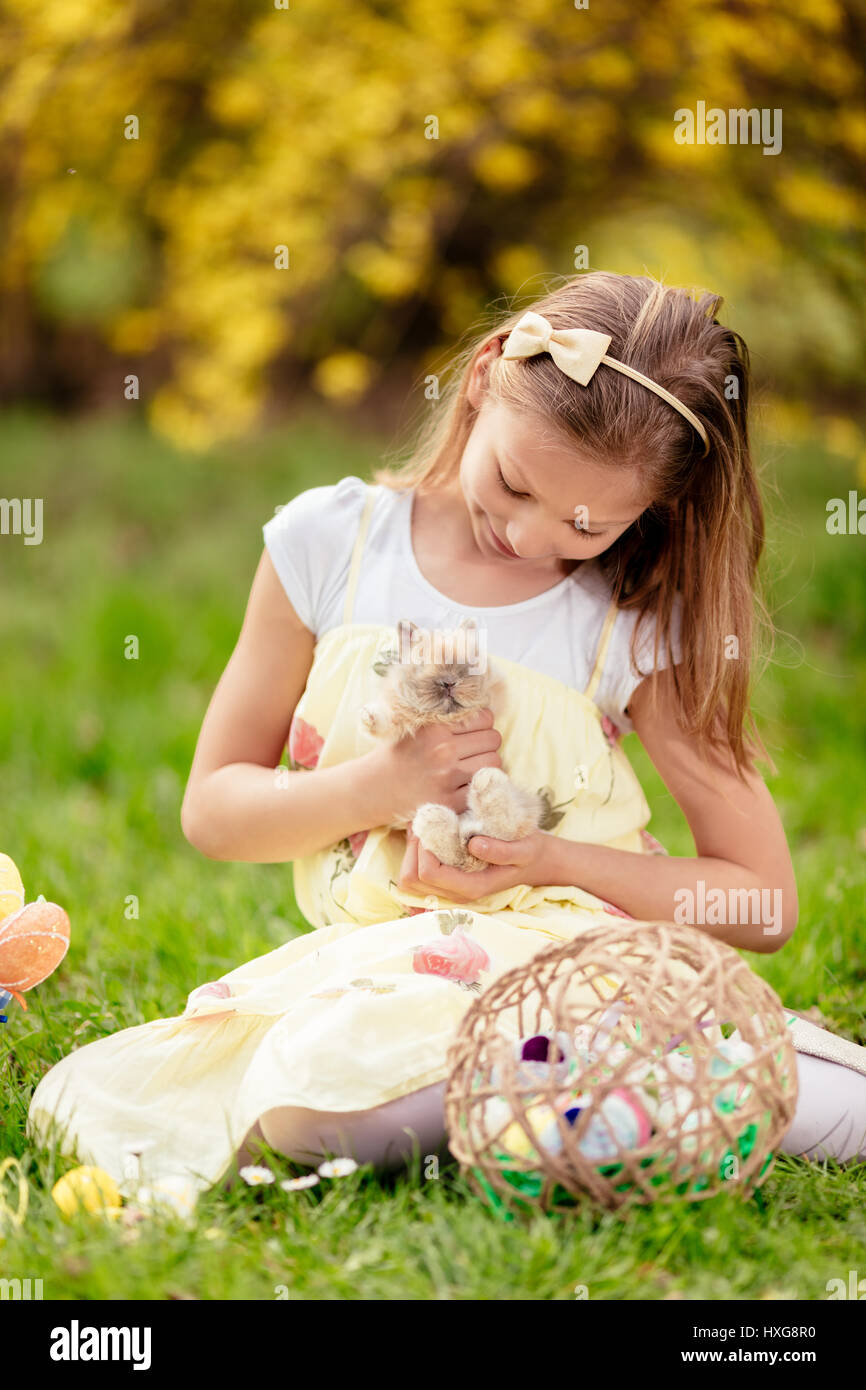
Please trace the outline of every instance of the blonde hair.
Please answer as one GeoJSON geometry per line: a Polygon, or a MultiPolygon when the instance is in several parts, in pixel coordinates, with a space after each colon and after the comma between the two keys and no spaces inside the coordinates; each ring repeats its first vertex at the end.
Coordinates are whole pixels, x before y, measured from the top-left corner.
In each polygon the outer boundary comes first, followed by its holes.
{"type": "MultiPolygon", "coordinates": [[[[662,647],[672,668],[679,725],[698,740],[703,753],[729,750],[741,776],[757,754],[767,757],[748,704],[756,612],[766,623],[766,612],[757,594],[757,569],[764,542],[764,515],[748,433],[749,355],[742,337],[716,320],[724,300],[710,291],[694,296],[652,278],[593,272],[570,279],[530,305],[556,328],[587,327],[610,335],[609,354],[638,369],[674,394],[701,419],[710,441],[708,456],[694,427],[660,397],[624,375],[601,365],[585,388],[564,375],[546,353],[527,359],[490,358],[484,398],[544,418],[593,461],[612,468],[636,468],[654,503],[596,560],[620,608],[639,610],[631,649],[634,658],[642,622],[655,620],[654,668],[662,647]],[[678,594],[681,601],[681,661],[673,664],[670,623],[678,594]]],[[[510,314],[460,351],[441,401],[406,462],[376,470],[375,481],[393,488],[432,491],[453,481],[478,412],[469,401],[470,382],[482,352],[515,325],[524,310],[510,314]]]]}

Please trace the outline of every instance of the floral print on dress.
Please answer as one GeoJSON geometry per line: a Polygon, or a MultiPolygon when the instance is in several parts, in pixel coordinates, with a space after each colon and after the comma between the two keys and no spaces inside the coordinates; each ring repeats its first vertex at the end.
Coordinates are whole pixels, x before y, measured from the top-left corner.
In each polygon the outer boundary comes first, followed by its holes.
{"type": "Polygon", "coordinates": [[[328,890],[331,900],[343,913],[347,913],[346,907],[340,904],[334,895],[333,886],[336,879],[343,874],[351,874],[369,834],[368,830],[353,833],[331,847],[330,853],[334,858],[333,868],[328,881],[328,890]]]}
{"type": "Polygon", "coordinates": [[[615,746],[621,737],[621,731],[606,714],[602,716],[601,723],[602,730],[610,746],[615,746]]]}
{"type": "Polygon", "coordinates": [[[378,651],[373,662],[371,664],[371,668],[378,676],[383,677],[387,672],[389,666],[399,659],[399,653],[393,642],[393,641],[378,651]]]}
{"type": "Polygon", "coordinates": [[[208,982],[194,989],[189,995],[183,1015],[190,1018],[220,1016],[226,1012],[234,1012],[235,1005],[229,1005],[223,1010],[217,1010],[206,1008],[209,1003],[224,999],[230,999],[232,995],[232,989],[226,981],[220,980],[212,982],[208,982]],[[200,1009],[199,1005],[204,1005],[205,1009],[200,1009]]]}
{"type": "MultiPolygon", "coordinates": [[[[296,715],[291,722],[287,747],[290,769],[295,770],[314,770],[317,766],[325,740],[311,723],[296,715]]],[[[334,865],[329,882],[329,891],[338,875],[351,872],[368,837],[369,830],[362,830],[351,834],[333,846],[330,852],[334,857],[334,865]]],[[[336,903],[331,891],[332,900],[336,903]]]]}
{"type": "Polygon", "coordinates": [[[555,793],[551,787],[546,786],[537,789],[537,794],[541,799],[543,808],[541,818],[539,822],[539,828],[546,831],[554,829],[564,817],[575,797],[571,797],[559,803],[554,802],[555,793]]]}
{"type": "Polygon", "coordinates": [[[325,741],[312,725],[295,715],[291,722],[288,741],[288,751],[291,770],[312,769],[316,767],[325,741]]]}
{"type": "MultiPolygon", "coordinates": [[[[439,910],[436,915],[440,936],[434,940],[420,943],[411,948],[413,969],[416,974],[432,976],[457,985],[462,989],[477,993],[483,988],[479,975],[491,968],[490,959],[485,949],[467,934],[467,927],[471,930],[472,914],[463,910],[439,910]]],[[[378,980],[373,977],[358,977],[345,984],[337,984],[316,992],[310,997],[325,1000],[337,1000],[357,990],[374,995],[392,994],[398,987],[392,980],[378,980]]]]}
{"type": "Polygon", "coordinates": [[[482,985],[478,977],[481,971],[490,970],[490,958],[482,946],[466,934],[465,927],[473,921],[469,913],[461,911],[445,911],[438,914],[439,929],[444,938],[420,944],[413,949],[413,967],[416,973],[436,976],[474,992],[480,992],[482,985]]]}
{"type": "Polygon", "coordinates": [[[224,998],[231,997],[231,988],[226,981],[220,980],[221,981],[209,982],[197,988],[193,993],[197,996],[210,996],[218,998],[224,998]]]}
{"type": "Polygon", "coordinates": [[[311,997],[321,999],[334,999],[342,997],[354,990],[360,990],[377,995],[392,993],[396,990],[396,985],[392,982],[377,983],[370,977],[362,977],[349,982],[349,986],[335,986],[315,993],[311,997]]]}

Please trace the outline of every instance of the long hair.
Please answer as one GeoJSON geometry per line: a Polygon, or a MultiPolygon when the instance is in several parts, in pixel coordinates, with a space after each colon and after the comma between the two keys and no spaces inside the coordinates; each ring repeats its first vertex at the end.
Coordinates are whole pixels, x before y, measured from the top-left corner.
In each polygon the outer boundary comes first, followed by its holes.
{"type": "MultiPolygon", "coordinates": [[[[655,623],[653,670],[663,649],[672,668],[678,721],[683,731],[696,737],[703,752],[729,750],[741,777],[757,754],[767,757],[748,704],[757,616],[766,624],[766,610],[757,591],[757,569],[764,542],[764,512],[748,439],[749,355],[743,338],[717,321],[723,298],[707,291],[695,296],[650,277],[593,272],[570,279],[530,305],[557,329],[584,327],[610,335],[608,354],[637,369],[674,394],[700,418],[709,438],[709,454],[690,422],[652,391],[602,363],[585,388],[564,375],[546,353],[526,359],[491,358],[485,396],[520,413],[544,417],[585,456],[609,468],[636,468],[653,503],[595,562],[605,574],[619,608],[639,610],[632,643],[633,660],[644,621],[655,623]],[[679,595],[681,660],[674,665],[671,617],[679,595]]],[[[408,460],[376,470],[375,481],[394,488],[432,491],[453,481],[477,414],[468,397],[469,383],[479,356],[494,339],[506,337],[524,310],[512,313],[478,336],[456,356],[450,381],[408,460]]]]}

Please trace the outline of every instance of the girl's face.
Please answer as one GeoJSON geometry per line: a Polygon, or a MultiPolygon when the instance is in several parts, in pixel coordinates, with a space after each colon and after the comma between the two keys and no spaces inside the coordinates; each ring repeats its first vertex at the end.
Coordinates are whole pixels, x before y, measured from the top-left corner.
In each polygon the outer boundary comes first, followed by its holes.
{"type": "Polygon", "coordinates": [[[652,499],[643,495],[637,469],[604,467],[584,459],[573,445],[539,419],[517,414],[507,406],[489,401],[482,404],[462,457],[459,476],[476,544],[483,553],[528,570],[551,568],[550,562],[587,560],[604,552],[644,511],[652,499]]]}

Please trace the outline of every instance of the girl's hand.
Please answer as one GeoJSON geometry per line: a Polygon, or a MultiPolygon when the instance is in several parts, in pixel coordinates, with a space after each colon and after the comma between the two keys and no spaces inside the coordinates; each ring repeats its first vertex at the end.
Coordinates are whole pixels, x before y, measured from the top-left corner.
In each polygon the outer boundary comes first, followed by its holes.
{"type": "Polygon", "coordinates": [[[467,844],[470,852],[490,862],[490,868],[471,871],[462,870],[442,863],[432,852],[422,847],[410,828],[407,832],[407,846],[398,881],[399,888],[422,894],[435,892],[456,901],[469,902],[516,885],[542,886],[548,881],[546,867],[551,836],[548,832],[536,830],[520,840],[504,841],[478,836],[472,837],[467,844]]]}
{"type": "Polygon", "coordinates": [[[401,820],[410,822],[416,808],[426,802],[446,805],[459,814],[465,810],[468,784],[475,772],[484,767],[502,767],[498,751],[502,736],[494,729],[492,710],[486,708],[470,715],[458,726],[429,725],[393,744],[387,745],[367,756],[377,759],[379,764],[379,788],[384,804],[390,812],[383,823],[401,820]]]}

